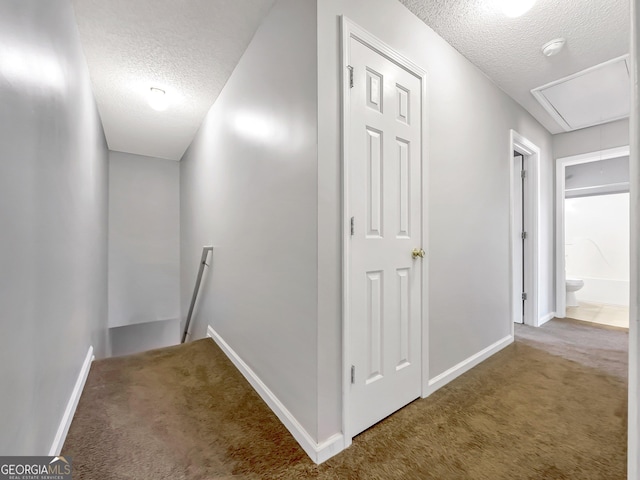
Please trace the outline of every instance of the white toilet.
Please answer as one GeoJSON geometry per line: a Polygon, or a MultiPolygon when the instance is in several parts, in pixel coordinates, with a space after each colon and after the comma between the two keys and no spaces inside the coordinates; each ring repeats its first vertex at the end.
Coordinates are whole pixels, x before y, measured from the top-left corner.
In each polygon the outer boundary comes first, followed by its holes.
{"type": "Polygon", "coordinates": [[[566,277],[566,307],[574,307],[578,306],[575,292],[581,289],[584,285],[584,281],[580,279],[570,277],[566,277]]]}

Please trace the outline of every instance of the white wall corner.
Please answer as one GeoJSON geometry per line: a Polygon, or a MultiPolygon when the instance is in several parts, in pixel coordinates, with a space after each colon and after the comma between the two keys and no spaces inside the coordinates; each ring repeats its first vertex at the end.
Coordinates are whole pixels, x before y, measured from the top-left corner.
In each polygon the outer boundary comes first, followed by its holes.
{"type": "Polygon", "coordinates": [[[542,326],[543,325],[554,318],[555,318],[556,314],[556,312],[551,312],[547,314],[540,317],[538,323],[538,327],[542,326]]]}
{"type": "Polygon", "coordinates": [[[322,463],[345,449],[343,433],[337,433],[321,443],[317,443],[284,405],[256,374],[221,337],[209,324],[206,335],[214,340],[259,395],[276,415],[311,459],[317,464],[322,463]]]}
{"type": "Polygon", "coordinates": [[[629,480],[636,480],[640,479],[640,407],[640,325],[639,321],[640,305],[640,253],[638,247],[640,236],[640,158],[639,154],[640,144],[640,90],[639,86],[640,76],[639,68],[640,40],[640,0],[632,0],[630,4],[631,12],[631,69],[632,101],[630,121],[630,139],[631,147],[630,170],[630,203],[631,207],[630,218],[631,250],[629,338],[629,364],[628,409],[628,447],[627,451],[628,465],[627,472],[629,480]]]}
{"type": "Polygon", "coordinates": [[[91,362],[95,359],[93,346],[90,346],[78,376],[60,423],[49,452],[49,456],[56,456],[60,455],[62,448],[68,432],[80,398],[90,370],[91,362]]]}
{"type": "Polygon", "coordinates": [[[427,397],[450,382],[471,369],[509,345],[514,341],[513,335],[509,335],[466,359],[444,372],[429,380],[425,395],[422,397],[427,397]]]}

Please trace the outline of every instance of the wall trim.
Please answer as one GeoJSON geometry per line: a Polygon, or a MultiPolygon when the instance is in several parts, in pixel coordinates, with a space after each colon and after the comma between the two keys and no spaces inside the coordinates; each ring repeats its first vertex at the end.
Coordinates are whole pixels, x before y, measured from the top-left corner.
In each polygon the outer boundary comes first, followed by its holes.
{"type": "Polygon", "coordinates": [[[543,316],[539,319],[538,326],[542,326],[543,325],[554,318],[555,318],[556,314],[556,312],[551,312],[543,316]]]}
{"type": "Polygon", "coordinates": [[[57,431],[49,451],[49,456],[56,456],[60,455],[62,448],[68,432],[80,398],[90,370],[91,363],[95,358],[93,351],[93,346],[90,346],[78,376],[57,431]]]}
{"type": "Polygon", "coordinates": [[[427,394],[424,397],[428,396],[463,374],[509,345],[514,341],[513,335],[509,335],[482,350],[435,377],[428,382],[427,394]]]}
{"type": "Polygon", "coordinates": [[[209,324],[207,331],[207,336],[213,339],[260,396],[276,415],[311,459],[317,464],[323,462],[345,449],[343,434],[338,433],[320,443],[315,441],[293,415],[276,396],[262,381],[258,376],[209,324]]]}
{"type": "Polygon", "coordinates": [[[514,186],[515,179],[520,177],[514,166],[514,150],[525,156],[528,184],[525,212],[525,226],[528,231],[528,240],[525,244],[524,254],[525,262],[525,290],[529,297],[525,305],[523,321],[525,325],[540,326],[538,314],[539,308],[539,293],[541,289],[539,283],[540,260],[539,249],[541,199],[540,188],[540,173],[541,151],[539,147],[516,131],[510,129],[509,160],[510,195],[509,206],[510,241],[509,246],[510,303],[512,315],[511,322],[511,334],[514,335],[514,323],[520,316],[522,305],[521,297],[522,287],[516,280],[516,265],[521,260],[516,258],[516,253],[519,248],[515,242],[520,242],[521,226],[516,224],[514,203],[516,194],[514,186]]]}

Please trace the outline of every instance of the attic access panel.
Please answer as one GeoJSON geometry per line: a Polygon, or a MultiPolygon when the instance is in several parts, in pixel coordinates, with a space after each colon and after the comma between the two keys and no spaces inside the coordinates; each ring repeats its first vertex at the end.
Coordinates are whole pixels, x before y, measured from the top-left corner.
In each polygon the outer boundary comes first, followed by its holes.
{"type": "Polygon", "coordinates": [[[625,55],[532,90],[531,92],[547,111],[559,124],[566,132],[618,120],[629,116],[631,99],[630,90],[629,60],[627,55],[625,55]]]}

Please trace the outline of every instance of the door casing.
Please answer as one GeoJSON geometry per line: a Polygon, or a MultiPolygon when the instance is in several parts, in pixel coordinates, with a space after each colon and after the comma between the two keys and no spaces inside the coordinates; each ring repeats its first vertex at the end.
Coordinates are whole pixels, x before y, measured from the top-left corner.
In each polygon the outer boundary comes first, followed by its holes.
{"type": "Polygon", "coordinates": [[[510,300],[511,308],[510,325],[512,336],[515,332],[514,320],[517,315],[517,310],[522,309],[521,290],[521,282],[516,277],[516,262],[521,262],[521,258],[516,258],[517,247],[515,243],[519,238],[521,226],[515,221],[516,217],[514,206],[516,193],[514,186],[514,179],[521,174],[514,167],[514,151],[524,155],[527,173],[528,189],[525,200],[525,223],[528,229],[527,234],[528,241],[525,247],[525,283],[530,286],[530,292],[526,292],[528,301],[525,305],[525,324],[538,327],[542,324],[539,318],[539,287],[538,283],[539,273],[539,203],[540,169],[539,169],[541,150],[532,142],[514,130],[510,130],[509,154],[510,186],[510,244],[509,262],[510,268],[510,300]]]}
{"type": "MultiPolygon", "coordinates": [[[[530,292],[530,279],[526,274],[528,273],[526,265],[528,260],[527,256],[530,252],[527,251],[527,247],[530,242],[530,239],[522,240],[518,237],[519,230],[529,232],[528,220],[525,210],[527,204],[526,197],[528,191],[526,181],[526,179],[522,179],[518,172],[526,171],[528,165],[527,158],[522,152],[514,152],[513,157],[513,168],[514,172],[513,185],[514,191],[513,202],[514,224],[514,233],[515,237],[512,244],[514,249],[513,280],[515,284],[522,284],[521,292],[530,292]]],[[[513,319],[514,323],[525,324],[524,320],[527,313],[524,308],[518,309],[514,308],[513,315],[513,319]]],[[[526,303],[522,303],[523,308],[529,305],[526,303]]],[[[514,285],[514,294],[518,293],[514,285]]],[[[516,296],[515,302],[519,301],[516,296]]]]}
{"type": "Polygon", "coordinates": [[[560,318],[566,318],[566,283],[565,260],[565,206],[564,202],[565,190],[565,167],[581,164],[621,157],[630,155],[630,147],[627,145],[619,147],[566,157],[556,159],[556,192],[555,197],[556,217],[556,315],[560,318]]]}
{"type": "Polygon", "coordinates": [[[350,399],[351,367],[349,347],[350,343],[350,294],[349,289],[350,275],[349,266],[350,255],[349,176],[349,154],[350,80],[348,65],[350,65],[350,39],[355,39],[389,60],[412,73],[421,80],[421,153],[422,225],[422,247],[427,254],[421,263],[422,289],[422,309],[421,314],[422,326],[421,351],[422,371],[421,394],[423,398],[427,396],[429,375],[428,362],[428,267],[429,263],[428,224],[428,153],[427,134],[428,130],[427,101],[427,72],[417,65],[404,57],[380,40],[344,16],[341,17],[342,56],[341,60],[342,106],[342,202],[343,206],[342,217],[342,367],[343,374],[342,403],[342,425],[345,447],[351,445],[353,436],[349,429],[348,422],[350,399]]]}

